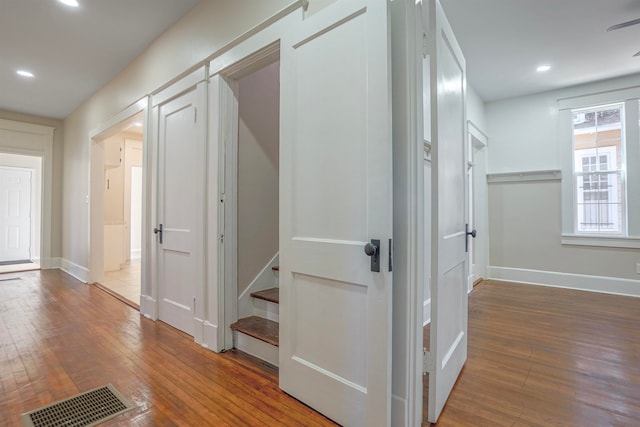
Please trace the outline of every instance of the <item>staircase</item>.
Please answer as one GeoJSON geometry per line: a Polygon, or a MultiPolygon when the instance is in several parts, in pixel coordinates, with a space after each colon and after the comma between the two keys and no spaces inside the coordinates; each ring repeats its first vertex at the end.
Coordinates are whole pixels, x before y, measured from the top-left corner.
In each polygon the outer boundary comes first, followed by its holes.
{"type": "MultiPolygon", "coordinates": [[[[278,366],[279,326],[279,289],[276,283],[276,287],[254,291],[250,293],[253,307],[253,315],[241,318],[230,326],[234,333],[234,347],[239,350],[259,358],[275,366],[278,366]]],[[[272,268],[273,273],[277,275],[279,269],[277,265],[272,268]]]]}

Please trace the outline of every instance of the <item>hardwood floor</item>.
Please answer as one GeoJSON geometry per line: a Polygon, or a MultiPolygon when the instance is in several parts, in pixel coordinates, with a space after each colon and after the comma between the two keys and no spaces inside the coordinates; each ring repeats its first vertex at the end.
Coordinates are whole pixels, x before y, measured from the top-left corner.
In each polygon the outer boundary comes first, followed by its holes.
{"type": "MultiPolygon", "coordinates": [[[[56,269],[0,276],[0,426],[20,426],[19,414],[110,382],[138,407],[110,421],[105,425],[165,426],[331,426],[335,424],[277,389],[277,371],[239,352],[216,354],[195,344],[191,338],[162,323],[142,318],[138,312],[97,288],[83,284],[56,269]]],[[[469,359],[437,426],[640,426],[640,299],[489,281],[476,287],[469,300],[469,359]]]]}
{"type": "Polygon", "coordinates": [[[469,300],[468,360],[437,425],[447,426],[640,426],[640,298],[625,297],[485,280],[473,290],[469,300]]]}
{"type": "Polygon", "coordinates": [[[109,421],[104,425],[150,426],[335,426],[332,422],[279,390],[277,383],[277,371],[249,357],[236,352],[216,354],[195,344],[191,338],[160,322],[153,322],[139,315],[137,311],[96,287],[83,284],[57,269],[10,275],[16,280],[0,280],[0,426],[21,426],[20,414],[85,391],[111,383],[127,398],[133,402],[137,408],[109,421]]]}

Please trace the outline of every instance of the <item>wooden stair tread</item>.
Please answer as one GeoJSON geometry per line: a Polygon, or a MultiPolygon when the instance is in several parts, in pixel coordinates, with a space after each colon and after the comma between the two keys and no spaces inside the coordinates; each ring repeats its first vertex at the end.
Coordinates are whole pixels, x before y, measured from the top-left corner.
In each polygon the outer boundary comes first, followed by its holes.
{"type": "Polygon", "coordinates": [[[252,316],[240,319],[236,322],[230,325],[231,329],[237,331],[272,345],[279,346],[279,325],[277,322],[256,316],[252,316]]]}
{"type": "Polygon", "coordinates": [[[279,303],[279,288],[276,287],[272,288],[253,292],[250,294],[252,298],[260,299],[275,303],[279,303]]]}

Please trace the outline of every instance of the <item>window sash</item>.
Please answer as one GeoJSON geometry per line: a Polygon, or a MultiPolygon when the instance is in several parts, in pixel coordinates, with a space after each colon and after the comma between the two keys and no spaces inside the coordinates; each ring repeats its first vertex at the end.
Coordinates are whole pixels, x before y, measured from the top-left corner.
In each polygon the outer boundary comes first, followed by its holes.
{"type": "Polygon", "coordinates": [[[571,120],[572,138],[573,206],[574,234],[579,235],[601,235],[620,236],[626,234],[626,213],[624,183],[625,177],[624,173],[625,165],[624,153],[625,147],[625,135],[624,104],[611,104],[603,106],[572,111],[572,118],[579,114],[595,116],[593,128],[576,128],[577,121],[571,120]],[[619,110],[620,122],[600,124],[598,115],[600,111],[619,110]],[[619,136],[604,133],[619,129],[619,136]],[[594,134],[589,138],[584,138],[588,134],[594,134]]]}

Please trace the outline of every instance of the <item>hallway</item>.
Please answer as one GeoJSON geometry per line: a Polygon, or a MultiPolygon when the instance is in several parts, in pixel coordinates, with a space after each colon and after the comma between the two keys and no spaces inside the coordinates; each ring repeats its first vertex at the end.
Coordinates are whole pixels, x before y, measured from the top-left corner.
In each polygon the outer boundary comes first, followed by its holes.
{"type": "Polygon", "coordinates": [[[20,414],[85,391],[111,383],[128,399],[133,402],[136,408],[109,421],[105,425],[261,426],[270,425],[295,426],[334,426],[332,422],[279,390],[276,372],[253,359],[233,351],[222,354],[216,354],[194,343],[192,339],[161,322],[154,322],[141,316],[138,312],[97,288],[85,285],[59,270],[45,270],[18,274],[0,284],[0,425],[21,427],[20,414]]]}

